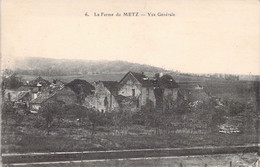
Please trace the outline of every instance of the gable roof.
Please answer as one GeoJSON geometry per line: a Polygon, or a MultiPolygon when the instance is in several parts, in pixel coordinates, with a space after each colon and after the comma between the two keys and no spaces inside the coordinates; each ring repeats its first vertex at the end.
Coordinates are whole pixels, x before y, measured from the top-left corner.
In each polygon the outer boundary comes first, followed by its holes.
{"type": "Polygon", "coordinates": [[[93,90],[95,90],[95,87],[89,83],[85,80],[76,79],[74,80],[69,83],[64,86],[66,86],[70,88],[77,94],[85,93],[83,94],[86,96],[92,94],[93,94],[93,90]]]}
{"type": "Polygon", "coordinates": [[[130,71],[120,80],[120,84],[128,75],[131,75],[139,81],[137,82],[140,82],[141,83],[143,87],[153,87],[153,85],[151,81],[150,81],[148,77],[141,73],[138,73],[130,71]]]}

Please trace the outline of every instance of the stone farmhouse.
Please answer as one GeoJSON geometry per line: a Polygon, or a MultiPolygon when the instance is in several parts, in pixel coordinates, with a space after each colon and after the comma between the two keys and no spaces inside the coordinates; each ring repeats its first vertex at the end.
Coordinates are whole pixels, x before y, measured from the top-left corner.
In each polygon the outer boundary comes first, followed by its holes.
{"type": "Polygon", "coordinates": [[[120,85],[118,94],[123,96],[136,99],[136,102],[137,108],[141,109],[140,108],[140,107],[145,105],[148,101],[149,100],[155,105],[156,99],[153,91],[154,89],[153,83],[149,80],[150,79],[143,74],[144,73],[138,73],[129,71],[124,77],[123,77],[119,83],[120,85]]]}
{"type": "Polygon", "coordinates": [[[156,78],[150,79],[142,73],[138,73],[129,71],[119,82],[111,81],[102,81],[94,82],[93,85],[95,88],[95,93],[92,95],[86,97],[84,104],[87,107],[95,109],[101,112],[124,111],[128,111],[132,112],[139,111],[143,105],[144,107],[148,102],[159,109],[164,110],[172,108],[176,105],[178,90],[178,86],[177,84],[170,75],[166,75],[156,78]]]}
{"type": "Polygon", "coordinates": [[[84,102],[85,97],[92,95],[94,91],[94,86],[84,80],[76,79],[70,82],[71,83],[66,84],[63,82],[55,80],[50,86],[35,99],[31,101],[31,109],[37,111],[45,104],[50,103],[55,103],[55,102],[63,105],[74,105],[72,104],[82,105],[84,102]]]}
{"type": "Polygon", "coordinates": [[[156,99],[156,108],[161,110],[164,111],[173,109],[177,107],[178,94],[179,90],[179,86],[173,78],[172,76],[165,74],[167,75],[164,75],[160,74],[160,75],[155,77],[153,81],[154,88],[154,92],[156,99]]]}
{"type": "MultiPolygon", "coordinates": [[[[67,84],[59,80],[54,80],[52,83],[40,77],[19,88],[17,94],[22,94],[14,98],[13,95],[17,92],[10,92],[9,99],[14,99],[26,101],[30,110],[37,112],[45,103],[54,103],[56,102],[62,105],[72,105],[76,104],[102,112],[115,112],[120,111],[133,112],[140,111],[143,105],[150,104],[159,110],[164,111],[172,109],[177,106],[178,89],[178,85],[170,75],[159,75],[153,78],[149,78],[143,73],[138,73],[130,71],[118,82],[116,81],[97,81],[90,84],[90,83],[84,80],[76,79],[67,84]]],[[[7,94],[5,99],[8,99],[7,94]]]]}
{"type": "Polygon", "coordinates": [[[116,98],[118,94],[118,87],[119,83],[115,81],[98,81],[91,84],[95,87],[94,94],[91,95],[86,97],[85,100],[84,105],[87,107],[95,109],[101,112],[107,112],[118,111],[119,109],[119,104],[116,98]]]}

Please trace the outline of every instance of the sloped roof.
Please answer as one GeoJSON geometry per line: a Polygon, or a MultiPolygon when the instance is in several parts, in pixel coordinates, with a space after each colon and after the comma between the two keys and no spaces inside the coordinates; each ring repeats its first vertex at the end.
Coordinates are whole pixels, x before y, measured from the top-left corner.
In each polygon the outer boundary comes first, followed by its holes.
{"type": "Polygon", "coordinates": [[[148,77],[141,73],[139,73],[130,71],[121,79],[120,84],[122,80],[123,81],[125,78],[126,77],[130,74],[131,74],[141,83],[143,87],[153,87],[153,83],[149,79],[148,77]]]}
{"type": "Polygon", "coordinates": [[[41,94],[35,99],[31,101],[31,103],[36,104],[40,104],[44,102],[56,94],[54,93],[55,94],[44,93],[42,94],[41,94]]]}
{"type": "Polygon", "coordinates": [[[89,83],[85,80],[76,79],[74,80],[69,83],[64,86],[66,86],[70,88],[77,94],[85,93],[83,94],[86,95],[86,96],[92,94],[93,94],[93,90],[95,90],[95,87],[89,83]]]}
{"type": "Polygon", "coordinates": [[[38,77],[35,79],[30,81],[29,84],[31,86],[37,86],[38,83],[41,83],[43,85],[41,86],[46,86],[50,85],[50,82],[47,80],[46,80],[39,76],[40,77],[38,77]]]}
{"type": "Polygon", "coordinates": [[[28,91],[32,90],[33,87],[27,86],[22,86],[18,88],[17,87],[16,91],[28,91]]]}
{"type": "Polygon", "coordinates": [[[13,91],[6,91],[5,96],[4,94],[5,97],[3,98],[8,99],[8,94],[10,94],[10,98],[12,98],[9,100],[14,101],[18,101],[19,100],[29,93],[29,91],[15,91],[11,90],[13,91]]]}
{"type": "MultiPolygon", "coordinates": [[[[55,79],[52,81],[57,83],[55,84],[57,85],[62,84],[66,85],[64,84],[68,84],[66,82],[60,79],[55,79]]],[[[51,83],[53,84],[55,83],[51,83]]]]}
{"type": "Polygon", "coordinates": [[[20,92],[16,98],[16,100],[19,100],[28,94],[29,94],[29,91],[24,91],[20,92]]]}
{"type": "Polygon", "coordinates": [[[116,95],[118,94],[119,83],[116,81],[101,81],[104,85],[111,93],[111,94],[116,95]]]}

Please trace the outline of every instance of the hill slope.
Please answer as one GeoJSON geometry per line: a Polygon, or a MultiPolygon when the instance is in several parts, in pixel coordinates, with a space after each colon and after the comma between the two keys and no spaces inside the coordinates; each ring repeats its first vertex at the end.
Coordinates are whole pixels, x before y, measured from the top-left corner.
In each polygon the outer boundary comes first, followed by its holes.
{"type": "Polygon", "coordinates": [[[166,72],[166,70],[162,68],[142,64],[126,62],[127,61],[96,61],[78,60],[56,59],[46,58],[32,57],[28,57],[23,59],[17,59],[15,63],[15,70],[18,74],[31,75],[45,75],[49,76],[62,75],[88,74],[91,73],[111,73],[133,71],[142,72],[140,71],[149,72],[166,72]]]}

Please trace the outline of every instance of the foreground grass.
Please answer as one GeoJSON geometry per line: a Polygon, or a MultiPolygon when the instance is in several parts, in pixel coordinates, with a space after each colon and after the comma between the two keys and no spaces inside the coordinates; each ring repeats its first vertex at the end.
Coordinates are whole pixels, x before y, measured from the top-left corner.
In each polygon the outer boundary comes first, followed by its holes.
{"type": "Polygon", "coordinates": [[[90,166],[111,167],[109,166],[132,167],[141,166],[141,167],[145,166],[150,167],[165,166],[187,166],[196,167],[201,166],[201,167],[206,165],[209,166],[230,166],[230,162],[233,164],[231,165],[235,167],[237,166],[241,167],[256,166],[256,162],[258,158],[257,154],[255,153],[250,153],[246,154],[231,154],[217,155],[195,156],[173,157],[160,157],[149,159],[140,158],[138,159],[132,159],[110,160],[93,161],[71,162],[61,163],[51,164],[53,163],[47,164],[28,164],[25,166],[33,167],[44,166],[61,167],[59,166],[68,167],[72,166],[76,167],[80,167],[82,166],[86,167],[90,166]]]}
{"type": "Polygon", "coordinates": [[[130,133],[113,133],[114,131],[109,127],[97,127],[96,133],[92,134],[90,129],[81,127],[75,123],[67,125],[53,127],[49,135],[47,133],[44,127],[41,126],[43,120],[36,115],[29,114],[31,115],[26,116],[22,122],[17,123],[12,118],[8,118],[8,120],[3,122],[2,139],[2,152],[5,153],[19,152],[17,153],[36,152],[49,152],[70,151],[105,150],[136,149],[159,148],[165,148],[170,147],[172,148],[202,146],[228,146],[248,144],[257,142],[257,136],[255,133],[233,134],[209,133],[198,134],[180,133],[172,134],[161,133],[163,134],[146,133],[145,127],[141,126],[131,126],[128,131],[130,133]]]}

